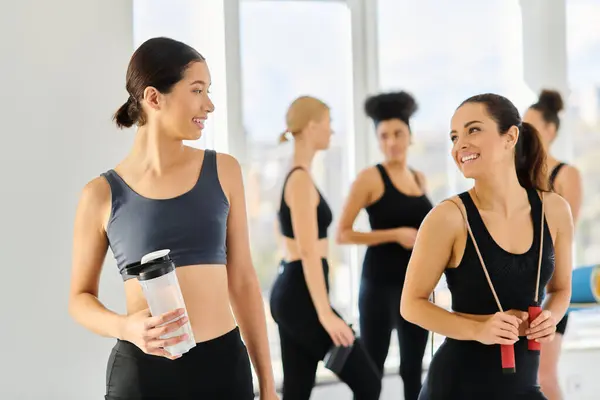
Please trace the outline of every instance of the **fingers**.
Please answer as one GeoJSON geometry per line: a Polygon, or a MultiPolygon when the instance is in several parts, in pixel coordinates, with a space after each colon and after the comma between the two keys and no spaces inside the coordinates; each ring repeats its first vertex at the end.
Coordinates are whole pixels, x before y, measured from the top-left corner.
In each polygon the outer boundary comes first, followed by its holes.
{"type": "Polygon", "coordinates": [[[350,329],[344,322],[345,328],[341,330],[341,334],[342,338],[341,342],[344,346],[348,347],[352,345],[354,341],[354,335],[351,329],[350,329]]]}
{"type": "Polygon", "coordinates": [[[517,317],[513,315],[505,313],[497,313],[498,318],[502,321],[511,325],[515,328],[515,332],[519,333],[518,332],[518,329],[521,322],[521,320],[517,317]]]}
{"type": "Polygon", "coordinates": [[[170,338],[150,340],[146,342],[146,346],[147,350],[152,351],[159,349],[163,349],[166,347],[172,346],[181,342],[188,338],[187,333],[182,335],[176,336],[170,338]]]}
{"type": "Polygon", "coordinates": [[[146,320],[145,325],[145,329],[150,329],[166,323],[184,314],[185,310],[182,308],[176,309],[160,315],[155,317],[152,317],[146,320]]]}
{"type": "Polygon", "coordinates": [[[530,329],[535,332],[535,328],[546,321],[551,319],[551,314],[548,310],[544,310],[539,316],[530,323],[530,329]]]}
{"type": "Polygon", "coordinates": [[[543,343],[551,342],[555,337],[555,332],[551,332],[549,335],[535,339],[536,342],[543,343]]]}
{"type": "MultiPolygon", "coordinates": [[[[497,339],[508,340],[512,342],[507,344],[509,344],[513,343],[517,341],[518,341],[518,333],[512,325],[504,325],[506,326],[497,327],[493,332],[497,338],[497,339]]],[[[501,344],[505,344],[507,343],[503,343],[501,344]]]]}
{"type": "Polygon", "coordinates": [[[556,327],[551,321],[547,321],[540,325],[539,325],[527,333],[527,339],[538,339],[555,333],[556,327]]]}
{"type": "Polygon", "coordinates": [[[149,329],[146,333],[145,337],[148,339],[154,339],[175,331],[181,327],[188,322],[188,316],[183,316],[177,320],[155,328],[149,329]]]}

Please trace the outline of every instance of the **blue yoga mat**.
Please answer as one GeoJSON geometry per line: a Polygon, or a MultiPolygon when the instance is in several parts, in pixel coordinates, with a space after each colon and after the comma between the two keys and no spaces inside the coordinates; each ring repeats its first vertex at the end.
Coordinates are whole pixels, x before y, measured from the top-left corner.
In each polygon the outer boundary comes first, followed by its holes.
{"type": "Polygon", "coordinates": [[[600,265],[594,265],[592,266],[586,266],[573,269],[572,276],[572,290],[571,301],[572,305],[581,304],[586,309],[591,303],[600,304],[600,265]]]}

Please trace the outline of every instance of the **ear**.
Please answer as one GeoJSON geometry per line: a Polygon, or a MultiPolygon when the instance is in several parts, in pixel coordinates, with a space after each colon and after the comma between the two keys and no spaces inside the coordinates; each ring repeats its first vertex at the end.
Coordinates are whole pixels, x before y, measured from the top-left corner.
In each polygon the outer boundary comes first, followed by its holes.
{"type": "Polygon", "coordinates": [[[504,137],[506,141],[506,145],[507,149],[514,149],[516,146],[520,134],[519,130],[516,126],[512,125],[509,129],[504,136],[504,137]]]}
{"type": "Polygon", "coordinates": [[[155,87],[148,86],[144,91],[143,98],[147,105],[151,108],[157,110],[161,109],[162,95],[155,87]]]}

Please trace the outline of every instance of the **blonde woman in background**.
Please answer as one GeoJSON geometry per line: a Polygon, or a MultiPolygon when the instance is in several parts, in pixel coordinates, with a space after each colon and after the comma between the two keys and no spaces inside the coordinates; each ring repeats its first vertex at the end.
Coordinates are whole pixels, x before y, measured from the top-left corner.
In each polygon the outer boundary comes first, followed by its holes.
{"type": "Polygon", "coordinates": [[[284,142],[292,135],[294,148],[292,167],[284,180],[280,209],[278,215],[280,228],[283,238],[284,255],[278,276],[273,287],[270,300],[271,313],[279,329],[284,378],[283,383],[283,400],[309,399],[313,388],[318,364],[332,348],[339,347],[340,353],[348,350],[349,354],[343,365],[334,371],[353,391],[356,399],[378,399],[381,388],[380,378],[373,363],[352,330],[332,307],[328,295],[329,290],[327,253],[328,247],[328,229],[332,221],[332,212],[325,199],[315,185],[310,172],[313,159],[317,151],[328,149],[332,133],[329,106],[314,97],[304,96],[296,99],[289,108],[286,116],[287,130],[279,139],[284,142]]]}

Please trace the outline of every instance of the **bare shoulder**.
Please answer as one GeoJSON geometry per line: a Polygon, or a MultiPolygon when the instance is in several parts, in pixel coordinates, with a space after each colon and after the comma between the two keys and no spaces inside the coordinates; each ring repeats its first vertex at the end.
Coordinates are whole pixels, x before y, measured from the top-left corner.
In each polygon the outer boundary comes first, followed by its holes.
{"type": "Polygon", "coordinates": [[[219,182],[228,202],[231,203],[232,198],[244,194],[239,192],[243,192],[243,178],[240,164],[236,158],[229,154],[216,152],[217,173],[219,182]]]}
{"type": "Polygon", "coordinates": [[[378,170],[376,166],[370,166],[360,171],[357,176],[355,181],[355,185],[367,188],[371,188],[375,186],[381,181],[380,175],[378,170]]]}
{"type": "Polygon", "coordinates": [[[241,173],[241,167],[239,161],[233,156],[229,154],[224,153],[216,152],[217,166],[218,170],[223,172],[225,174],[231,174],[229,173],[237,174],[241,173]]]}
{"type": "Polygon", "coordinates": [[[80,192],[80,205],[96,207],[101,207],[111,203],[111,188],[105,177],[98,176],[87,183],[80,192]]]}
{"type": "Polygon", "coordinates": [[[112,202],[111,195],[111,189],[107,180],[103,176],[98,176],[87,183],[81,190],[77,210],[77,220],[84,220],[95,225],[100,229],[106,229],[110,215],[112,202]]]}
{"type": "Polygon", "coordinates": [[[566,225],[572,224],[572,215],[570,205],[563,197],[556,193],[550,192],[544,192],[545,213],[550,225],[556,225],[559,229],[567,227],[566,225]]]}
{"type": "Polygon", "coordinates": [[[463,215],[465,215],[464,205],[458,196],[453,196],[441,202],[430,211],[424,220],[423,223],[434,229],[438,228],[445,233],[449,231],[457,232],[464,229],[465,223],[463,215]]]}
{"type": "Polygon", "coordinates": [[[579,180],[581,179],[581,174],[578,168],[572,165],[568,164],[566,164],[559,173],[557,179],[564,180],[564,181],[579,180]]]}

